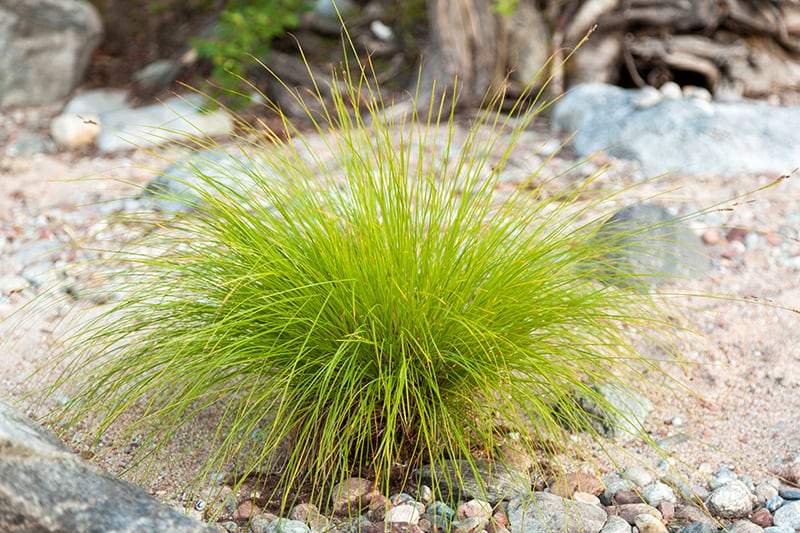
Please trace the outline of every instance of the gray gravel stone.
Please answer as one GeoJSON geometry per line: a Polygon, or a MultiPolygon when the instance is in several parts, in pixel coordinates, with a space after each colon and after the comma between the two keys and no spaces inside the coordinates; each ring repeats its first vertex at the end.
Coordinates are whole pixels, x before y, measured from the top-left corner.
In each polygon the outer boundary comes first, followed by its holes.
{"type": "Polygon", "coordinates": [[[309,527],[304,523],[300,521],[281,518],[270,522],[266,525],[265,533],[310,533],[311,531],[309,527]]]}
{"type": "Polygon", "coordinates": [[[616,473],[611,473],[604,476],[602,479],[606,489],[602,495],[601,500],[606,505],[611,504],[614,495],[621,491],[630,491],[635,489],[635,484],[631,481],[622,477],[616,473]]]}
{"type": "Polygon", "coordinates": [[[748,520],[740,520],[733,524],[732,524],[728,530],[728,533],[762,533],[764,529],[759,526],[748,520]]]}
{"type": "Polygon", "coordinates": [[[603,509],[594,505],[568,500],[552,494],[541,492],[534,492],[528,496],[512,500],[507,507],[511,533],[549,533],[553,532],[570,533],[596,533],[600,532],[607,520],[607,514],[603,509]]]}
{"type": "Polygon", "coordinates": [[[143,490],[97,470],[82,461],[55,438],[16,410],[0,402],[0,475],[0,531],[88,531],[130,533],[146,531],[195,532],[210,532],[214,529],[156,501],[143,490]]]}
{"type": "Polygon", "coordinates": [[[453,533],[476,533],[482,530],[487,521],[485,518],[475,516],[455,521],[452,524],[453,533]]]}
{"type": "Polygon", "coordinates": [[[724,518],[737,518],[744,517],[752,511],[754,497],[747,487],[740,481],[734,480],[715,489],[708,498],[707,504],[711,512],[716,516],[724,518]]]}
{"type": "Polygon", "coordinates": [[[783,499],[788,500],[800,500],[800,488],[783,485],[778,490],[779,494],[783,499]]]}
{"type": "Polygon", "coordinates": [[[774,525],[781,526],[792,529],[800,530],[800,501],[795,501],[791,502],[788,502],[779,508],[774,514],[773,519],[774,525]]]}
{"type": "Polygon", "coordinates": [[[639,487],[645,487],[651,484],[654,480],[653,475],[644,468],[637,466],[630,466],[623,471],[621,475],[622,478],[630,481],[639,487]]]}
{"type": "Polygon", "coordinates": [[[53,153],[56,149],[55,143],[47,136],[33,132],[21,132],[14,141],[8,144],[5,149],[6,156],[15,157],[29,157],[41,154],[53,153]]]}
{"type": "Polygon", "coordinates": [[[661,520],[649,514],[643,514],[635,518],[635,524],[639,533],[667,533],[667,530],[661,520]]]}
{"type": "Polygon", "coordinates": [[[606,522],[601,530],[601,533],[631,533],[632,530],[630,525],[625,520],[618,516],[612,516],[614,515],[608,517],[606,522]]]}
{"type": "Polygon", "coordinates": [[[755,488],[754,492],[756,496],[758,503],[764,504],[765,503],[774,497],[779,495],[778,490],[772,484],[765,482],[760,482],[755,488]]]}
{"type": "Polygon", "coordinates": [[[733,471],[726,467],[721,467],[717,472],[713,478],[709,482],[709,487],[713,490],[718,488],[728,483],[737,479],[737,475],[733,471]]]}
{"type": "Polygon", "coordinates": [[[644,488],[642,494],[646,502],[655,507],[657,507],[660,503],[665,502],[676,503],[677,500],[673,491],[668,485],[660,482],[656,482],[644,488]]]}
{"type": "Polygon", "coordinates": [[[787,502],[777,494],[767,501],[765,506],[770,512],[774,512],[781,507],[787,502]]]}
{"type": "Polygon", "coordinates": [[[335,485],[331,491],[331,499],[333,503],[333,512],[339,514],[351,514],[366,505],[366,496],[372,489],[372,485],[371,481],[363,478],[348,478],[335,485]]]}
{"type": "Polygon", "coordinates": [[[457,513],[450,507],[446,504],[440,501],[435,501],[427,507],[426,513],[432,516],[436,516],[441,517],[449,521],[454,519],[457,513]]]}
{"type": "Polygon", "coordinates": [[[395,506],[388,510],[385,515],[385,522],[392,524],[405,524],[416,525],[420,518],[420,514],[416,506],[409,504],[402,504],[395,506]]]}

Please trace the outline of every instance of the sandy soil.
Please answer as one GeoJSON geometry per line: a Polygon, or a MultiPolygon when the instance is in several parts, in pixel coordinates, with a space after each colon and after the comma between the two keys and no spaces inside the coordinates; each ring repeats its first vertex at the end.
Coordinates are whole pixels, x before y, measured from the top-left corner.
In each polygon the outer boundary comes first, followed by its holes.
{"type": "MultiPolygon", "coordinates": [[[[647,428],[657,440],[672,436],[685,442],[665,448],[691,474],[705,475],[724,463],[755,477],[800,453],[800,314],[765,305],[722,299],[683,296],[675,298],[694,334],[682,341],[678,348],[687,364],[666,366],[685,386],[666,396],[655,387],[664,377],[653,375],[653,383],[639,384],[656,401],[647,428]]],[[[81,318],[99,305],[80,296],[67,298],[59,290],[32,311],[17,312],[53,282],[65,287],[89,282],[92,273],[74,268],[98,254],[89,250],[93,241],[125,238],[126,229],[107,225],[104,221],[109,214],[124,207],[123,198],[134,195],[166,162],[155,155],[136,152],[112,158],[63,154],[0,159],[0,317],[0,380],[3,396],[30,412],[33,403],[26,395],[38,386],[26,376],[49,355],[58,341],[59,323],[66,316],[81,318]],[[43,287],[32,286],[25,278],[41,279],[43,287]]],[[[800,175],[749,197],[730,211],[717,211],[692,222],[698,237],[712,227],[720,242],[705,246],[714,266],[702,279],[673,285],[674,292],[757,297],[785,306],[800,308],[800,175]],[[727,241],[728,226],[739,228],[727,241]]],[[[674,176],[636,188],[619,200],[620,204],[675,188],[659,200],[684,213],[747,193],[774,179],[762,176],[696,177],[674,176]]],[[[174,500],[197,470],[203,447],[202,428],[181,436],[165,453],[169,458],[137,480],[164,500],[174,500]]],[[[71,442],[78,452],[98,452],[94,462],[117,474],[129,466],[131,446],[114,443],[112,435],[93,448],[78,435],[71,442]]],[[[633,441],[617,452],[652,465],[658,459],[650,448],[633,441]]],[[[632,166],[611,161],[610,180],[621,184],[632,180],[632,166]]],[[[522,153],[535,154],[549,139],[541,132],[525,136],[522,153]]],[[[550,169],[566,169],[574,162],[567,158],[555,158],[550,169]]],[[[545,157],[532,155],[516,161],[522,169],[545,157]]],[[[600,156],[587,164],[589,170],[605,162],[600,156]]],[[[515,186],[513,174],[504,187],[515,186]]]]}

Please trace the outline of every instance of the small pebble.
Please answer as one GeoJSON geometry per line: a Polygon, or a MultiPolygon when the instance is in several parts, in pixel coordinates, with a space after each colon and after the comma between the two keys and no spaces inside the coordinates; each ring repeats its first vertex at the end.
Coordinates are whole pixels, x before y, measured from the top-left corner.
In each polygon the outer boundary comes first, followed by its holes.
{"type": "Polygon", "coordinates": [[[668,501],[662,501],[656,508],[661,512],[662,516],[662,520],[667,523],[672,520],[675,514],[675,503],[668,501]]]}
{"type": "Polygon", "coordinates": [[[367,515],[370,520],[380,522],[384,520],[385,512],[391,507],[391,503],[388,498],[377,492],[370,495],[367,515]]]}
{"type": "Polygon", "coordinates": [[[373,20],[370,25],[370,29],[377,38],[383,41],[390,41],[394,38],[394,33],[392,29],[381,21],[379,20],[373,20]]]}
{"type": "Polygon", "coordinates": [[[239,520],[246,520],[255,515],[259,513],[260,510],[258,506],[254,504],[251,500],[247,500],[239,504],[234,514],[234,519],[239,520]]]}
{"type": "Polygon", "coordinates": [[[646,109],[654,106],[660,102],[663,98],[662,93],[657,89],[651,86],[645,86],[639,91],[639,95],[634,99],[634,106],[638,109],[646,109]]]}
{"type": "Polygon", "coordinates": [[[709,483],[710,488],[713,490],[722,486],[730,482],[738,479],[736,474],[732,470],[727,467],[721,467],[714,476],[709,483]]]}
{"type": "Polygon", "coordinates": [[[646,502],[652,506],[657,507],[660,503],[665,501],[673,503],[677,501],[673,490],[666,484],[660,482],[656,482],[647,486],[643,490],[642,495],[646,502]]]}
{"type": "Polygon", "coordinates": [[[672,100],[678,100],[682,99],[683,95],[681,88],[676,82],[668,81],[662,85],[659,89],[665,99],[672,100]]]}
{"type": "Polygon", "coordinates": [[[402,504],[393,507],[386,512],[385,517],[385,522],[391,524],[403,524],[416,525],[420,518],[420,514],[418,510],[414,505],[406,504],[402,504]]]}
{"type": "Polygon", "coordinates": [[[253,533],[274,533],[274,528],[272,525],[273,520],[271,520],[263,515],[255,515],[249,522],[249,531],[253,533]]]}
{"type": "Polygon", "coordinates": [[[785,500],[800,500],[800,488],[793,487],[786,485],[782,485],[778,490],[779,495],[785,500]]]}
{"type": "Polygon", "coordinates": [[[632,491],[635,487],[634,483],[629,480],[622,478],[618,473],[612,473],[603,477],[603,482],[606,487],[606,489],[601,497],[601,500],[605,499],[604,504],[608,504],[611,503],[613,496],[621,491],[632,491]]]}
{"type": "Polygon", "coordinates": [[[474,516],[455,521],[452,524],[453,533],[477,533],[483,530],[483,529],[486,524],[487,520],[479,516],[474,516]]]}
{"type": "Polygon", "coordinates": [[[748,520],[740,520],[733,524],[728,530],[729,533],[760,533],[763,531],[761,527],[748,520]]]}
{"type": "Polygon", "coordinates": [[[433,500],[432,489],[426,485],[422,485],[419,490],[418,498],[420,502],[426,505],[430,504],[433,500]]]}
{"type": "Polygon", "coordinates": [[[433,529],[433,525],[429,519],[425,518],[421,518],[418,523],[417,526],[420,530],[426,533],[430,533],[433,529]]]}
{"type": "Polygon", "coordinates": [[[709,90],[703,87],[695,86],[684,86],[682,90],[684,97],[688,99],[697,100],[708,102],[712,102],[712,95],[709,90]]]}
{"type": "Polygon", "coordinates": [[[490,504],[481,500],[473,499],[459,506],[456,511],[456,515],[458,519],[477,517],[481,518],[486,522],[492,515],[492,508],[490,504]]]}
{"type": "Polygon", "coordinates": [[[633,466],[625,469],[622,473],[622,478],[628,480],[641,488],[651,484],[654,480],[653,476],[645,469],[637,466],[633,466]]]}
{"type": "Polygon", "coordinates": [[[727,259],[731,259],[738,256],[742,254],[746,251],[746,247],[742,242],[738,241],[734,241],[729,244],[722,253],[722,257],[727,259]]]}
{"type": "Polygon", "coordinates": [[[736,227],[732,227],[726,234],[726,239],[730,242],[736,241],[743,242],[749,232],[746,228],[736,227]]]}
{"type": "Polygon", "coordinates": [[[769,511],[773,513],[785,504],[785,500],[778,495],[776,495],[769,499],[766,503],[766,507],[769,511]]]}
{"type": "Polygon", "coordinates": [[[756,496],[758,503],[764,504],[765,503],[772,498],[779,495],[778,489],[777,489],[772,485],[766,482],[762,482],[755,486],[754,492],[756,496]]]}
{"type": "Polygon", "coordinates": [[[753,523],[763,528],[768,527],[773,525],[773,520],[772,515],[767,509],[762,507],[753,512],[750,519],[753,523]]]}
{"type": "Polygon", "coordinates": [[[614,504],[620,505],[639,503],[643,502],[641,494],[639,492],[631,490],[625,490],[617,492],[613,497],[614,504]]]}
{"type": "Polygon", "coordinates": [[[764,533],[795,533],[792,529],[781,526],[772,526],[764,529],[764,533]]]}
{"type": "Polygon", "coordinates": [[[766,236],[767,243],[771,246],[776,246],[780,245],[783,241],[783,239],[780,234],[769,232],[766,236]]]}
{"type": "Polygon", "coordinates": [[[717,527],[707,522],[694,522],[679,530],[679,533],[717,533],[718,531],[717,527]]]}
{"type": "Polygon", "coordinates": [[[776,526],[781,526],[792,529],[800,530],[800,501],[793,501],[791,502],[787,502],[774,513],[773,521],[776,526]]]}
{"type": "Polygon", "coordinates": [[[618,516],[610,515],[600,532],[601,533],[631,533],[631,528],[630,524],[622,518],[618,516]]]}
{"type": "Polygon", "coordinates": [[[719,243],[721,239],[721,237],[718,231],[714,229],[707,229],[702,235],[702,239],[703,243],[710,246],[715,245],[719,243]]]}
{"type": "Polygon", "coordinates": [[[443,502],[439,501],[435,501],[427,507],[426,512],[430,515],[434,516],[441,517],[449,521],[454,519],[456,515],[455,511],[443,502]]]}
{"type": "Polygon", "coordinates": [[[746,516],[752,511],[753,503],[753,495],[745,485],[739,480],[734,480],[714,489],[708,499],[707,504],[711,513],[715,516],[723,518],[740,518],[746,516]]]}
{"type": "Polygon", "coordinates": [[[408,503],[414,502],[416,500],[410,494],[404,493],[397,493],[399,494],[391,495],[390,500],[391,504],[395,506],[408,503]]]}
{"type": "Polygon", "coordinates": [[[647,504],[642,503],[640,504],[629,504],[617,506],[616,508],[611,508],[614,512],[627,521],[629,524],[634,525],[636,517],[643,514],[649,514],[661,520],[662,516],[659,510],[647,504]]]}
{"type": "Polygon", "coordinates": [[[509,527],[509,522],[508,517],[506,513],[502,508],[497,508],[492,517],[492,521],[496,524],[502,527],[509,527]]]}
{"type": "Polygon", "coordinates": [[[600,506],[602,505],[600,499],[595,495],[584,492],[577,491],[573,495],[573,499],[576,501],[593,505],[600,506]]]}
{"type": "Polygon", "coordinates": [[[651,515],[647,514],[642,514],[635,517],[635,525],[638,529],[640,533],[667,533],[667,530],[662,521],[651,515]]]}

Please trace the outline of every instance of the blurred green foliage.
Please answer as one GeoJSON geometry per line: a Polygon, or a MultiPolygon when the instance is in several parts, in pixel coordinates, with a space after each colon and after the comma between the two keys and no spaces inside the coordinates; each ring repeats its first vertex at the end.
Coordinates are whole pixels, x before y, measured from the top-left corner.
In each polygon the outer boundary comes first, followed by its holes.
{"type": "Polygon", "coordinates": [[[494,11],[500,14],[505,16],[509,16],[513,15],[517,8],[519,0],[494,0],[493,5],[494,11]]]}
{"type": "Polygon", "coordinates": [[[207,38],[195,39],[193,43],[200,55],[210,60],[213,66],[212,79],[224,89],[234,90],[241,85],[241,80],[249,66],[266,55],[273,39],[281,35],[288,29],[296,27],[300,20],[300,14],[310,8],[309,0],[229,0],[221,13],[213,36],[207,38]]]}

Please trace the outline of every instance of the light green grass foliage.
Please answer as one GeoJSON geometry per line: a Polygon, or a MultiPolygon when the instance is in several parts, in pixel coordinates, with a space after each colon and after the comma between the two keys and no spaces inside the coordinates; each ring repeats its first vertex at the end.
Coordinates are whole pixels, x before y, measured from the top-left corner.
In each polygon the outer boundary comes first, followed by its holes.
{"type": "Polygon", "coordinates": [[[213,66],[212,74],[214,81],[224,89],[231,90],[242,88],[241,77],[246,74],[247,69],[255,64],[258,59],[264,60],[268,54],[272,40],[298,25],[301,13],[310,9],[311,2],[307,0],[229,0],[220,14],[213,35],[207,38],[197,39],[193,43],[200,54],[210,60],[213,66]]]}
{"type": "MultiPolygon", "coordinates": [[[[135,415],[127,430],[146,435],[144,451],[167,443],[183,428],[211,419],[216,430],[203,445],[208,451],[207,472],[226,466],[241,474],[277,472],[283,501],[304,486],[314,501],[324,501],[332,484],[355,473],[371,477],[382,491],[414,467],[459,458],[492,457],[512,431],[529,452],[565,445],[564,426],[588,426],[578,396],[598,398],[591,384],[615,382],[639,363],[625,330],[658,323],[650,296],[612,283],[634,275],[604,264],[616,243],[595,238],[603,218],[586,217],[595,204],[576,204],[579,188],[551,201],[540,190],[523,190],[501,201],[495,193],[504,164],[537,110],[518,106],[510,115],[483,112],[462,137],[445,98],[409,119],[390,119],[369,74],[339,77],[333,89],[335,102],[322,113],[308,111],[322,140],[300,132],[284,117],[289,138],[265,128],[241,138],[237,154],[249,157],[249,185],[198,173],[200,204],[192,213],[161,220],[147,243],[157,254],[122,253],[112,287],[123,296],[111,311],[81,331],[70,343],[73,360],[58,383],[73,392],[60,420],[75,423],[92,416],[99,435],[127,411],[135,415]],[[252,170],[264,166],[276,169],[277,176],[252,170]],[[319,168],[339,168],[326,175],[319,168]]],[[[499,109],[497,97],[486,106],[499,109]]]]}

